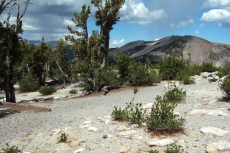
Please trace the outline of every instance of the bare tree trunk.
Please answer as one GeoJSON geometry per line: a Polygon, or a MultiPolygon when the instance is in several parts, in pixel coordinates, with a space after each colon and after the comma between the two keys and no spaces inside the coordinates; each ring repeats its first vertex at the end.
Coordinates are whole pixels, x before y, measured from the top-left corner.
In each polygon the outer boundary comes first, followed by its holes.
{"type": "Polygon", "coordinates": [[[12,80],[13,80],[13,76],[11,75],[8,77],[10,78],[9,81],[10,79],[9,83],[10,91],[9,90],[10,94],[10,102],[16,103],[16,99],[15,92],[14,83],[10,81],[12,80]]]}
{"type": "Polygon", "coordinates": [[[9,83],[9,78],[7,75],[4,80],[5,86],[5,93],[6,101],[9,102],[10,102],[10,93],[9,90],[10,92],[9,88],[10,90],[9,83]]]}

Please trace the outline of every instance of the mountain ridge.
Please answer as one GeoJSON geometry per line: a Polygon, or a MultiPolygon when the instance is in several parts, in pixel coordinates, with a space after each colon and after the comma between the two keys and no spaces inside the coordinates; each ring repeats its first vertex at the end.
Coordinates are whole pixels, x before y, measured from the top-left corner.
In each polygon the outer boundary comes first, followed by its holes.
{"type": "MultiPolygon", "coordinates": [[[[224,67],[230,65],[230,45],[216,42],[211,42],[205,39],[199,37],[188,35],[183,36],[175,35],[171,35],[173,36],[168,36],[158,40],[154,41],[137,40],[137,41],[130,42],[118,48],[120,52],[125,53],[129,58],[133,58],[139,61],[145,61],[149,58],[152,63],[159,63],[161,56],[167,56],[171,54],[175,54],[181,56],[185,60],[190,60],[194,64],[201,64],[205,61],[210,61],[214,63],[218,67],[224,67]]],[[[110,48],[109,53],[109,63],[114,63],[114,56],[116,52],[117,48],[110,48]]],[[[68,47],[67,53],[69,58],[73,58],[73,51],[68,47]]],[[[55,45],[56,45],[55,41],[50,42],[53,52],[56,52],[55,45]]],[[[29,41],[29,43],[34,43],[34,42],[38,45],[39,41],[29,41]]]]}
{"type": "MultiPolygon", "coordinates": [[[[119,48],[118,48],[120,52],[123,52],[131,58],[141,61],[145,61],[146,59],[150,59],[154,63],[158,63],[162,56],[167,56],[171,54],[175,54],[181,56],[185,60],[190,59],[192,63],[200,64],[205,61],[209,61],[213,62],[216,66],[220,67],[224,67],[230,65],[230,45],[213,42],[211,42],[205,39],[193,36],[188,35],[182,36],[176,36],[172,35],[174,36],[169,36],[156,41],[137,41],[131,42],[119,48]]],[[[111,58],[109,59],[114,59],[114,55],[117,49],[110,49],[110,53],[109,54],[111,58]]]]}

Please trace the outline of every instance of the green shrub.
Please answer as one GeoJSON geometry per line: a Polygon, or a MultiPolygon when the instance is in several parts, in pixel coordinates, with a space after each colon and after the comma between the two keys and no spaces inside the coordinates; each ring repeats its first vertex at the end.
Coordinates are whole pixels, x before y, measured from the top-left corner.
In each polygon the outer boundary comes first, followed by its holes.
{"type": "Polygon", "coordinates": [[[127,105],[125,109],[127,113],[128,111],[128,118],[127,118],[130,123],[133,124],[141,124],[143,122],[144,118],[145,111],[142,107],[142,103],[137,103],[135,104],[133,102],[127,103],[126,103],[127,105]]]}
{"type": "Polygon", "coordinates": [[[112,111],[111,116],[114,120],[127,120],[128,119],[128,115],[126,110],[121,110],[123,109],[116,107],[118,106],[114,106],[114,110],[112,111]]]}
{"type": "Polygon", "coordinates": [[[55,87],[51,86],[47,87],[42,88],[44,89],[39,90],[39,93],[43,95],[48,95],[56,92],[57,90],[55,87]]]}
{"type": "Polygon", "coordinates": [[[157,150],[152,150],[148,151],[148,153],[159,153],[159,151],[157,150]]]}
{"type": "Polygon", "coordinates": [[[119,72],[120,77],[123,81],[128,75],[128,68],[130,64],[130,60],[128,56],[124,53],[119,52],[119,50],[117,50],[115,56],[115,58],[116,66],[119,72]]]}
{"type": "Polygon", "coordinates": [[[162,98],[161,96],[157,96],[156,99],[156,103],[154,103],[151,109],[151,113],[146,117],[146,121],[145,121],[149,130],[157,132],[158,131],[165,131],[169,132],[173,130],[180,130],[184,122],[184,119],[180,118],[178,120],[178,115],[174,114],[174,109],[176,108],[177,104],[176,102],[169,102],[164,95],[162,98]]]}
{"type": "Polygon", "coordinates": [[[216,66],[215,67],[213,62],[203,62],[202,65],[202,72],[214,72],[218,70],[218,69],[216,66]]]}
{"type": "Polygon", "coordinates": [[[180,89],[174,84],[170,84],[170,82],[168,85],[169,87],[168,92],[167,90],[164,96],[166,100],[171,101],[178,101],[182,100],[186,98],[186,91],[184,91],[182,87],[182,89],[180,89]],[[170,86],[173,86],[172,89],[170,86]]]}
{"type": "Polygon", "coordinates": [[[37,81],[33,76],[32,74],[28,74],[26,77],[22,78],[19,82],[19,90],[23,92],[28,92],[37,90],[39,87],[39,85],[37,81]]]}
{"type": "Polygon", "coordinates": [[[6,144],[7,146],[8,147],[3,149],[4,153],[20,153],[22,152],[18,149],[19,148],[15,146],[9,147],[9,144],[8,143],[6,144]]]}
{"type": "Polygon", "coordinates": [[[59,144],[61,142],[67,142],[67,135],[64,133],[63,132],[59,138],[58,136],[58,140],[59,144]]]}
{"type": "Polygon", "coordinates": [[[72,89],[68,92],[71,94],[77,94],[77,90],[76,89],[72,89]]]}
{"type": "Polygon", "coordinates": [[[114,107],[115,111],[114,109],[111,115],[113,119],[118,120],[125,120],[131,123],[132,124],[141,124],[144,120],[145,111],[142,107],[142,103],[138,103],[134,104],[135,96],[138,91],[138,89],[136,88],[132,91],[134,91],[134,97],[133,97],[131,102],[125,104],[127,105],[123,111],[121,108],[114,107]]]}
{"type": "Polygon", "coordinates": [[[166,152],[167,153],[182,153],[184,151],[183,146],[175,144],[172,144],[168,146],[166,152]]]}
{"type": "Polygon", "coordinates": [[[223,93],[226,97],[226,98],[230,99],[230,75],[227,75],[229,76],[225,76],[227,77],[222,81],[221,82],[219,85],[219,86],[223,93]]]}
{"type": "Polygon", "coordinates": [[[188,75],[192,76],[196,75],[200,75],[202,71],[202,66],[201,66],[197,64],[191,64],[193,65],[189,65],[188,68],[188,75]]]}
{"type": "Polygon", "coordinates": [[[119,86],[120,85],[120,81],[118,75],[118,73],[111,67],[107,67],[105,68],[97,68],[89,70],[88,71],[81,74],[81,80],[80,88],[81,86],[84,91],[91,92],[89,91],[97,92],[101,91],[101,89],[105,86],[111,86],[115,88],[119,86]]]}
{"type": "Polygon", "coordinates": [[[210,82],[211,84],[211,82],[215,82],[219,80],[218,79],[214,77],[211,78],[207,80],[210,82]]]}
{"type": "Polygon", "coordinates": [[[230,74],[230,66],[226,67],[219,69],[217,73],[215,74],[220,78],[221,78],[225,76],[230,74]]]}
{"type": "Polygon", "coordinates": [[[128,68],[128,75],[126,80],[128,80],[131,84],[132,85],[136,86],[147,85],[151,85],[155,83],[159,83],[161,81],[161,77],[156,71],[151,69],[150,66],[150,65],[139,62],[137,62],[134,60],[132,60],[128,68]]]}
{"type": "Polygon", "coordinates": [[[188,75],[184,75],[180,80],[180,82],[186,85],[190,84],[194,84],[195,83],[195,79],[188,75]]]}
{"type": "Polygon", "coordinates": [[[186,62],[181,58],[177,57],[173,55],[170,55],[172,56],[162,58],[160,61],[159,66],[159,73],[162,74],[162,79],[165,80],[171,80],[176,79],[176,78],[178,75],[179,74],[186,69],[186,62]]]}

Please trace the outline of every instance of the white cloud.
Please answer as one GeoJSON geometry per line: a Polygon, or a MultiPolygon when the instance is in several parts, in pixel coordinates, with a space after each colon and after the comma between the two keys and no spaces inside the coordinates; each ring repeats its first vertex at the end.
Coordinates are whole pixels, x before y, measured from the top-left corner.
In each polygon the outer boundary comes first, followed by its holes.
{"type": "Polygon", "coordinates": [[[211,8],[222,7],[226,7],[230,6],[230,0],[205,0],[203,3],[203,8],[211,8]]]}
{"type": "Polygon", "coordinates": [[[163,9],[152,10],[152,11],[147,8],[144,3],[140,0],[127,0],[122,8],[120,13],[121,17],[121,21],[127,21],[133,23],[137,23],[143,25],[149,24],[157,20],[161,20],[167,18],[168,16],[163,9]]]}
{"type": "Polygon", "coordinates": [[[213,9],[209,11],[204,13],[203,14],[200,20],[207,21],[205,22],[219,23],[219,26],[222,27],[230,27],[230,12],[224,9],[213,9]]]}
{"type": "Polygon", "coordinates": [[[203,24],[200,24],[200,28],[201,28],[205,26],[205,23],[201,23],[203,24]]]}
{"type": "Polygon", "coordinates": [[[113,45],[120,45],[124,44],[125,40],[126,39],[123,39],[119,40],[114,40],[112,44],[113,45]]]}
{"type": "Polygon", "coordinates": [[[195,31],[196,35],[197,34],[201,33],[199,31],[195,31]]]}
{"type": "Polygon", "coordinates": [[[226,10],[222,9],[213,9],[209,11],[204,13],[203,14],[201,18],[201,20],[209,22],[230,22],[230,12],[226,10]]]}
{"type": "Polygon", "coordinates": [[[190,20],[180,21],[176,24],[172,23],[170,25],[171,29],[172,28],[178,27],[179,28],[185,27],[189,25],[194,23],[194,20],[192,19],[188,19],[190,20]]]}
{"type": "Polygon", "coordinates": [[[75,26],[75,23],[71,20],[67,20],[69,19],[64,18],[63,23],[64,25],[69,26],[75,26]]]}
{"type": "Polygon", "coordinates": [[[25,30],[31,30],[32,31],[39,30],[39,27],[37,27],[30,25],[24,23],[22,27],[24,31],[25,30]]]}

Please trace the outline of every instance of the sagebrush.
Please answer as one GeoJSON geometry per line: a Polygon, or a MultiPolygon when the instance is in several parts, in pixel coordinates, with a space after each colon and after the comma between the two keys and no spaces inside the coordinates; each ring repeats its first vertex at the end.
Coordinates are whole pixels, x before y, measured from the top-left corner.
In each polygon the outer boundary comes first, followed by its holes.
{"type": "Polygon", "coordinates": [[[44,89],[39,90],[39,93],[43,95],[47,95],[55,93],[57,90],[55,87],[51,86],[47,86],[43,88],[44,89]]]}
{"type": "Polygon", "coordinates": [[[146,122],[147,126],[150,131],[156,131],[154,132],[161,131],[165,131],[169,132],[173,130],[181,130],[184,123],[184,119],[182,118],[177,118],[180,117],[176,114],[174,114],[174,109],[176,108],[177,104],[176,102],[169,102],[166,98],[165,96],[159,96],[159,94],[156,98],[156,102],[153,105],[151,109],[151,113],[146,117],[146,122]]]}

